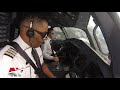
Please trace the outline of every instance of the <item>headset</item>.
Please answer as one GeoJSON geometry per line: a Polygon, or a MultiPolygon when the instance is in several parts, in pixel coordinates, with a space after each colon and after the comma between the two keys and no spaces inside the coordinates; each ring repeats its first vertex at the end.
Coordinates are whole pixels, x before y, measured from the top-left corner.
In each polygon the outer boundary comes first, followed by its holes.
{"type": "Polygon", "coordinates": [[[30,24],[30,28],[27,30],[26,35],[30,38],[34,36],[34,32],[33,25],[33,21],[31,21],[30,24]]]}
{"type": "Polygon", "coordinates": [[[31,45],[29,46],[32,47],[32,42],[31,44],[30,38],[34,38],[35,40],[34,36],[34,32],[33,25],[33,21],[31,20],[30,24],[30,28],[28,29],[26,33],[27,37],[29,37],[29,41],[31,45]]]}

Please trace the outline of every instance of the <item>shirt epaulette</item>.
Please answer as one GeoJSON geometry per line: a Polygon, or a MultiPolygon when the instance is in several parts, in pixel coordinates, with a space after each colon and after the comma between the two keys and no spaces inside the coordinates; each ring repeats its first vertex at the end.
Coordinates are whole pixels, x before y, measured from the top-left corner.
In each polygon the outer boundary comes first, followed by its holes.
{"type": "Polygon", "coordinates": [[[10,56],[8,57],[14,58],[14,57],[17,53],[17,52],[14,48],[10,47],[4,54],[5,55],[10,56]]]}

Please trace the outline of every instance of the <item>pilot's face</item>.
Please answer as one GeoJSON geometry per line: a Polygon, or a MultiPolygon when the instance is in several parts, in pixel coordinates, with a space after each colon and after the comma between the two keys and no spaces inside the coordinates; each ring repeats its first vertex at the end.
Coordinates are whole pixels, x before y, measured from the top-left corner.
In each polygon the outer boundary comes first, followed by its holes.
{"type": "Polygon", "coordinates": [[[54,31],[51,31],[48,36],[52,39],[54,38],[54,31]]]}
{"type": "Polygon", "coordinates": [[[33,23],[32,27],[34,31],[34,35],[33,36],[29,38],[26,34],[27,31],[30,27],[30,23],[32,22],[28,21],[23,21],[20,26],[20,34],[23,40],[32,47],[34,48],[38,47],[44,42],[44,38],[46,34],[47,31],[48,33],[48,22],[43,20],[44,21],[38,22],[40,23],[36,22],[33,22],[33,23]]]}
{"type": "Polygon", "coordinates": [[[46,35],[47,30],[48,32],[48,22],[44,21],[39,25],[39,24],[35,26],[34,30],[35,28],[34,35],[31,39],[30,38],[32,45],[32,47],[35,48],[40,46],[40,44],[44,42],[44,38],[46,35]]]}

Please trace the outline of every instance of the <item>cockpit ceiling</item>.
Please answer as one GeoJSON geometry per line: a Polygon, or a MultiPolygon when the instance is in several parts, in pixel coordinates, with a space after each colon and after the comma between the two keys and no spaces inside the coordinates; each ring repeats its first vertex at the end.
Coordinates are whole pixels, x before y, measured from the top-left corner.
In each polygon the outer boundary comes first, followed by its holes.
{"type": "Polygon", "coordinates": [[[75,27],[79,28],[84,29],[88,26],[87,25],[89,18],[89,12],[30,12],[28,13],[24,12],[21,14],[25,15],[30,14],[39,14],[40,15],[41,14],[47,17],[49,21],[49,25],[53,27],[75,27]]]}

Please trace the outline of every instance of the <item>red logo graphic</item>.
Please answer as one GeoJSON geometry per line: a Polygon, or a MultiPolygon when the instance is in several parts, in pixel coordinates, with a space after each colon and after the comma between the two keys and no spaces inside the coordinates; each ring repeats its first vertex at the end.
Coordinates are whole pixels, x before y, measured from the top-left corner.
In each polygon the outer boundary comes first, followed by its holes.
{"type": "Polygon", "coordinates": [[[18,68],[10,68],[9,71],[10,72],[18,70],[18,68]]]}

